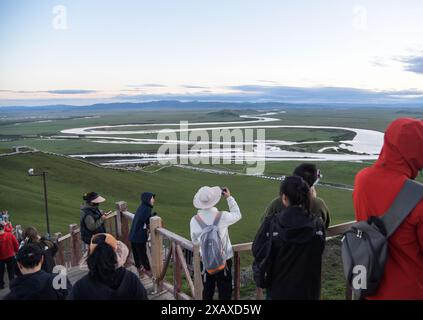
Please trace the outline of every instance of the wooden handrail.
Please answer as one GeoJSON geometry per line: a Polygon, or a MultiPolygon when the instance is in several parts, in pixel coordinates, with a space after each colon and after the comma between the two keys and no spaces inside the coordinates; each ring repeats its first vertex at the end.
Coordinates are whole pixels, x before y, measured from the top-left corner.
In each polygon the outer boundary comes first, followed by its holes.
{"type": "MultiPolygon", "coordinates": [[[[176,299],[202,299],[203,284],[200,265],[201,261],[199,244],[195,245],[189,240],[167,229],[163,228],[160,217],[155,216],[150,219],[151,239],[151,254],[154,289],[157,292],[163,288],[174,294],[176,299]],[[169,264],[173,259],[173,285],[165,282],[164,281],[169,264]],[[191,297],[181,291],[182,285],[182,271],[184,272],[187,283],[191,293],[191,297]],[[163,255],[163,238],[167,239],[172,243],[165,258],[163,255]],[[192,267],[189,267],[183,249],[187,250],[192,252],[192,267]],[[193,278],[191,277],[190,268],[193,273],[193,278]]],[[[70,226],[69,233],[62,236],[59,232],[55,234],[59,249],[56,257],[57,263],[64,265],[70,264],[72,266],[76,266],[82,256],[82,251],[80,229],[76,224],[70,226]],[[66,261],[64,252],[65,247],[64,241],[69,241],[70,251],[70,261],[66,261]]],[[[107,216],[106,222],[112,221],[109,219],[115,219],[116,233],[117,238],[125,243],[130,250],[129,233],[130,222],[134,219],[134,214],[128,212],[126,202],[121,201],[116,203],[117,207],[116,211],[107,216]]],[[[240,256],[241,252],[251,252],[252,246],[252,242],[233,245],[234,259],[234,299],[240,299],[240,293],[241,261],[240,256]]],[[[340,235],[350,228],[354,221],[332,226],[328,228],[326,235],[329,238],[340,235]]],[[[263,294],[263,289],[257,288],[257,298],[262,300],[263,294]]],[[[113,224],[108,223],[110,227],[113,224]]]]}
{"type": "Polygon", "coordinates": [[[156,230],[159,234],[168,239],[172,241],[172,242],[176,242],[178,244],[182,247],[188,250],[193,251],[193,247],[194,247],[192,242],[175,233],[172,232],[164,228],[157,228],[156,230]]]}

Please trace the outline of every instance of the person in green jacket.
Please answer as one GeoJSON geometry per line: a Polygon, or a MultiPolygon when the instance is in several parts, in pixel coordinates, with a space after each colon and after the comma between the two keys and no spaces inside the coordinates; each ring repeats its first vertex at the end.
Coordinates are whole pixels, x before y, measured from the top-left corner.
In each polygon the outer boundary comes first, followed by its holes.
{"type": "MultiPolygon", "coordinates": [[[[320,170],[317,169],[315,164],[308,163],[304,163],[295,168],[293,175],[301,177],[306,183],[310,186],[312,195],[310,212],[313,214],[322,218],[324,225],[327,230],[330,224],[330,215],[329,210],[326,204],[323,199],[317,197],[315,186],[319,181],[321,177],[320,170]]],[[[262,220],[267,216],[275,214],[282,212],[285,208],[281,200],[280,195],[274,199],[272,201],[266,209],[265,213],[262,220]]]]}

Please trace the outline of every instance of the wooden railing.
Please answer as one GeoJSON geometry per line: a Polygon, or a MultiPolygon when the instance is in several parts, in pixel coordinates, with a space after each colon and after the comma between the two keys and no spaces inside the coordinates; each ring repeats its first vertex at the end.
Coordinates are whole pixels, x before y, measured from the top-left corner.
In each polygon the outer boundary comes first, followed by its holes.
{"type": "MultiPolygon", "coordinates": [[[[155,216],[150,219],[150,240],[147,246],[152,270],[152,278],[154,285],[154,292],[159,293],[165,290],[171,292],[178,300],[202,299],[203,284],[202,280],[201,267],[200,249],[198,244],[194,244],[189,240],[163,227],[162,218],[155,216]],[[168,270],[172,265],[172,283],[168,283],[168,270]],[[187,289],[189,293],[183,291],[183,278],[185,278],[187,289]]],[[[56,263],[68,267],[78,266],[87,248],[82,242],[79,227],[72,223],[69,227],[69,233],[65,235],[56,232],[55,237],[59,249],[56,258],[56,263]]],[[[128,212],[126,202],[121,201],[116,203],[116,211],[108,216],[105,221],[106,231],[112,234],[119,240],[123,242],[130,248],[129,235],[130,225],[134,217],[132,213],[128,212]]],[[[233,245],[234,257],[234,300],[240,300],[241,276],[241,253],[251,253],[252,242],[233,245]]],[[[349,222],[330,227],[327,231],[328,238],[340,235],[346,231],[354,222],[349,222]]],[[[256,288],[256,299],[264,299],[262,289],[256,288]]],[[[348,288],[346,294],[347,299],[351,297],[348,288]]]]}

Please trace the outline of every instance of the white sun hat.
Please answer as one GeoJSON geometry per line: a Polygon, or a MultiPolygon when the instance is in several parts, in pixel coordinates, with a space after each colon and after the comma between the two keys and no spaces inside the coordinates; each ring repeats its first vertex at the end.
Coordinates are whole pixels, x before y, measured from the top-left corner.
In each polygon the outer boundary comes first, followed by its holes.
{"type": "Polygon", "coordinates": [[[195,195],[193,200],[193,204],[195,208],[200,209],[208,209],[213,207],[220,201],[222,193],[222,189],[217,186],[213,187],[205,186],[201,187],[195,195]]]}

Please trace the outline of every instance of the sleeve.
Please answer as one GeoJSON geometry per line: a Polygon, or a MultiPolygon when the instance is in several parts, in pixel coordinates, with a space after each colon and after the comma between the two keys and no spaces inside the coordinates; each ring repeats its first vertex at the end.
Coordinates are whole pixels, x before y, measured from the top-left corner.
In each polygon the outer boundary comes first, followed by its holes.
{"type": "Polygon", "coordinates": [[[417,236],[421,255],[423,252],[423,204],[420,204],[418,208],[416,209],[420,209],[419,214],[420,212],[420,218],[417,224],[417,236]]]}
{"type": "Polygon", "coordinates": [[[15,236],[13,234],[12,236],[13,246],[15,254],[19,251],[19,244],[15,236]]]}
{"type": "Polygon", "coordinates": [[[94,231],[100,227],[103,223],[102,219],[95,220],[91,215],[87,215],[85,218],[85,224],[88,230],[93,231],[94,231]]]}
{"type": "Polygon", "coordinates": [[[266,217],[280,212],[283,208],[282,207],[282,203],[280,198],[278,197],[274,199],[273,199],[266,209],[264,215],[262,216],[261,221],[263,222],[266,217]]]}
{"type": "Polygon", "coordinates": [[[199,242],[199,238],[197,232],[196,232],[194,224],[197,223],[194,218],[192,218],[190,224],[190,231],[191,239],[194,244],[198,244],[199,242]]]}
{"type": "Polygon", "coordinates": [[[329,208],[328,207],[323,199],[321,199],[322,206],[321,207],[322,212],[322,216],[325,226],[326,229],[328,229],[330,225],[331,221],[329,208]]]}
{"type": "MultiPolygon", "coordinates": [[[[135,274],[131,272],[132,273],[131,276],[132,281],[131,281],[134,287],[135,291],[133,298],[135,300],[148,300],[148,297],[147,292],[144,286],[141,281],[135,274]]],[[[131,271],[126,271],[129,272],[131,271]]]]}
{"type": "Polygon", "coordinates": [[[77,281],[74,285],[69,288],[68,289],[68,294],[66,298],[66,300],[78,300],[78,287],[79,285],[77,281]]]}
{"type": "Polygon", "coordinates": [[[241,215],[240,209],[237,203],[234,198],[231,196],[227,198],[228,205],[229,207],[229,212],[223,212],[222,215],[221,219],[220,224],[225,226],[229,226],[236,223],[237,222],[242,218],[242,213],[241,215]]]}

